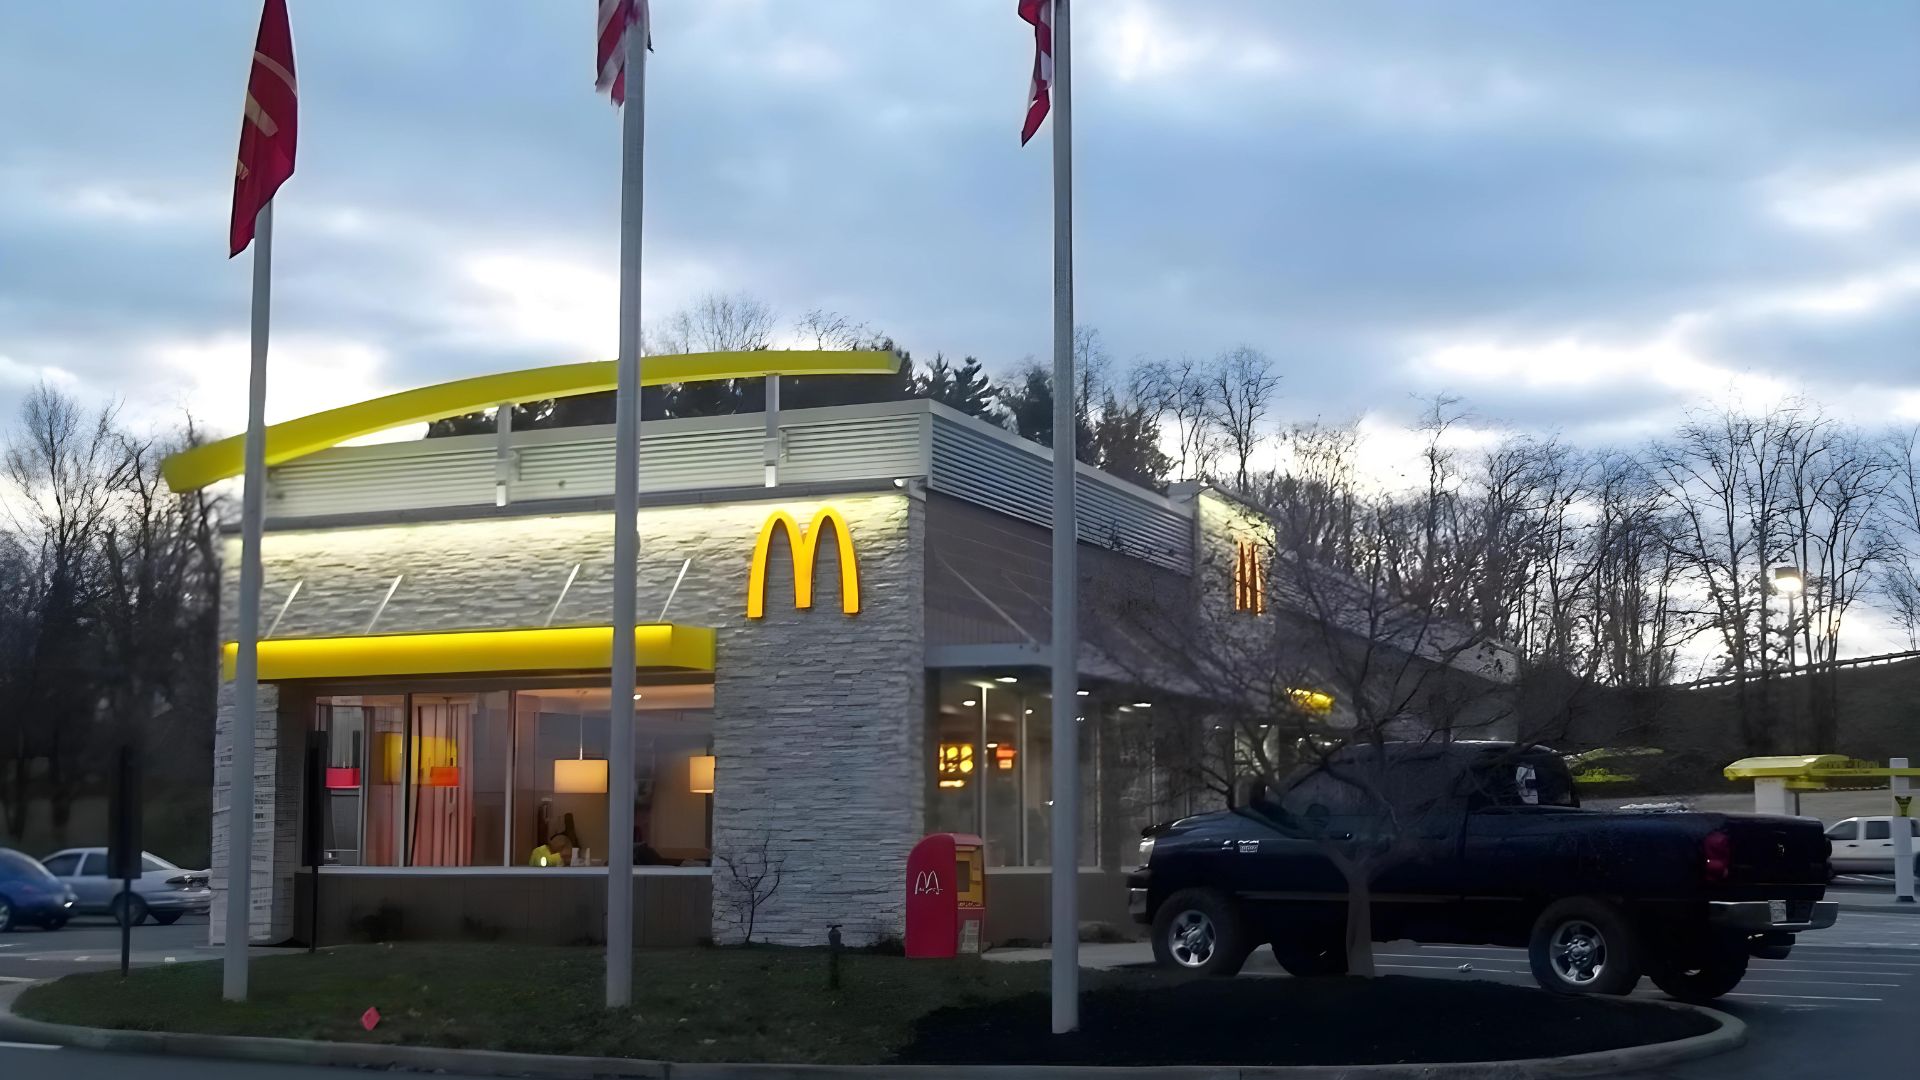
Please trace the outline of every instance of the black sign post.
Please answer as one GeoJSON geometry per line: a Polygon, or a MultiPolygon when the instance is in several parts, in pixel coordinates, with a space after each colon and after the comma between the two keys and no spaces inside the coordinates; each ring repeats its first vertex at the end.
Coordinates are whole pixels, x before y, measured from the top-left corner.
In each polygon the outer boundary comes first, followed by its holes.
{"type": "Polygon", "coordinates": [[[135,904],[139,902],[133,891],[133,881],[142,875],[143,847],[141,832],[141,775],[138,757],[131,746],[122,745],[116,754],[110,801],[110,822],[108,853],[108,877],[121,880],[122,888],[117,906],[121,931],[121,973],[124,978],[130,967],[130,943],[135,904]]]}
{"type": "Polygon", "coordinates": [[[303,864],[309,868],[309,953],[317,950],[320,900],[320,868],[326,858],[325,827],[330,805],[325,780],[328,751],[328,738],[326,732],[314,731],[308,734],[305,761],[305,782],[303,807],[302,852],[303,864]]]}

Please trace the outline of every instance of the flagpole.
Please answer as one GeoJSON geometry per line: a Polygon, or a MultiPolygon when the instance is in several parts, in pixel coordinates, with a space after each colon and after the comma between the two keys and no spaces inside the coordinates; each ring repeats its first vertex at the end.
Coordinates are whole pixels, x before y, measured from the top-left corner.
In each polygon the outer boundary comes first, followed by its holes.
{"type": "Polygon", "coordinates": [[[250,934],[251,866],[254,842],[254,766],[258,704],[257,649],[262,578],[262,546],[265,470],[265,432],[264,413],[269,331],[273,204],[271,198],[259,208],[254,235],[248,421],[244,445],[241,560],[238,605],[237,647],[229,786],[223,999],[243,1002],[248,996],[248,949],[250,934]]]}
{"type": "Polygon", "coordinates": [[[1051,20],[1054,226],[1053,369],[1052,681],[1053,803],[1051,869],[1051,992],[1053,1033],[1062,1034],[1078,1029],[1078,854],[1079,802],[1077,660],[1077,518],[1075,502],[1077,419],[1075,406],[1072,211],[1072,143],[1069,53],[1069,0],[1054,0],[1051,20]]]}
{"type": "Polygon", "coordinates": [[[641,275],[645,64],[648,28],[644,19],[624,32],[626,98],[622,114],[622,168],[619,323],[615,447],[614,554],[611,673],[609,819],[606,948],[606,1004],[609,1009],[626,1007],[631,1000],[633,919],[634,733],[636,582],[638,552],[637,505],[641,378],[641,275]]]}

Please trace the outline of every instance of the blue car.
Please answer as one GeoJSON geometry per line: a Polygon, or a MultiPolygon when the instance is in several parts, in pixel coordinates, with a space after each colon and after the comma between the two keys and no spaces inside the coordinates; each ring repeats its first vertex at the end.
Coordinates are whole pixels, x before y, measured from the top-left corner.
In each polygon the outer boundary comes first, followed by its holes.
{"type": "Polygon", "coordinates": [[[20,925],[36,924],[50,930],[58,929],[65,925],[75,902],[75,895],[39,862],[31,857],[10,849],[0,849],[0,932],[10,931],[20,925]]]}

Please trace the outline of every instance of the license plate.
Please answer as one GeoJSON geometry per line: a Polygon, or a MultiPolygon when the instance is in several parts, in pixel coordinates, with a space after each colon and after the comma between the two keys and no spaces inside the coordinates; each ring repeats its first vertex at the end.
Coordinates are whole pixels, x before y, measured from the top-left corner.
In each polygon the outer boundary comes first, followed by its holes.
{"type": "Polygon", "coordinates": [[[1787,901],[1781,900],[1771,900],[1769,903],[1770,919],[1772,923],[1779,924],[1788,921],[1787,901]]]}

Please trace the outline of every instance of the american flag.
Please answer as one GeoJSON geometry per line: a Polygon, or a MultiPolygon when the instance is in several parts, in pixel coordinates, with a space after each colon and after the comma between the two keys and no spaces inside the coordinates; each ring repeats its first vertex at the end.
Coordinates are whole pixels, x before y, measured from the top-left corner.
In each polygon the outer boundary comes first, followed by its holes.
{"type": "Polygon", "coordinates": [[[652,49],[648,0],[598,0],[598,44],[596,90],[610,91],[611,100],[617,105],[625,105],[625,36],[629,27],[637,24],[643,33],[646,49],[652,49]]]}
{"type": "Polygon", "coordinates": [[[1025,145],[1037,131],[1050,109],[1050,85],[1053,79],[1052,24],[1053,7],[1050,0],[1019,0],[1018,9],[1020,18],[1034,26],[1036,51],[1028,108],[1021,135],[1021,145],[1025,145]]]}
{"type": "Polygon", "coordinates": [[[292,44],[285,0],[265,0],[245,101],[242,131],[238,151],[230,232],[230,257],[239,255],[254,239],[256,217],[294,170],[298,108],[292,44]]]}

